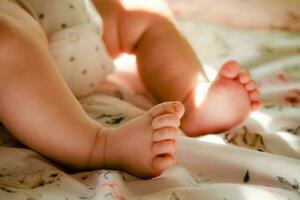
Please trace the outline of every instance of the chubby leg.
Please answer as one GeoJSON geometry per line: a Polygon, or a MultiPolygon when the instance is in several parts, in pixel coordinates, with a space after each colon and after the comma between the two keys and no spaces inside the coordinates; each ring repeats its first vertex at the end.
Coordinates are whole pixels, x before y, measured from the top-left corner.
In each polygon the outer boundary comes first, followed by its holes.
{"type": "Polygon", "coordinates": [[[0,72],[0,120],[21,142],[49,158],[74,169],[96,169],[104,166],[122,169],[141,177],[149,177],[157,175],[174,164],[175,160],[171,154],[175,151],[176,135],[184,109],[182,103],[166,103],[156,106],[142,116],[127,123],[116,129],[103,128],[86,114],[67,86],[57,68],[48,50],[46,36],[37,23],[17,5],[4,1],[0,6],[0,52],[2,56],[0,60],[1,67],[0,72]]]}
{"type": "Polygon", "coordinates": [[[196,136],[204,134],[222,131],[226,130],[242,122],[248,116],[250,112],[259,108],[260,107],[259,92],[254,82],[250,77],[248,73],[241,71],[238,63],[234,61],[230,61],[223,65],[223,66],[219,72],[219,74],[215,81],[211,83],[206,83],[200,82],[192,92],[184,103],[186,108],[187,112],[183,119],[182,124],[183,128],[189,136],[196,136]]]}
{"type": "MultiPolygon", "coordinates": [[[[104,150],[104,163],[106,168],[121,169],[142,178],[147,178],[159,175],[167,169],[175,165],[176,160],[173,154],[176,150],[176,138],[179,132],[180,120],[184,113],[184,106],[179,102],[166,102],[155,106],[141,116],[134,119],[117,128],[102,128],[101,133],[106,135],[106,142],[104,150]]],[[[99,154],[97,148],[94,152],[94,156],[93,160],[97,162],[99,154]]]]}
{"type": "Polygon", "coordinates": [[[88,160],[95,137],[100,126],[86,114],[67,86],[57,68],[48,50],[46,35],[36,21],[19,6],[8,1],[1,1],[0,6],[0,66],[0,120],[10,132],[24,144],[53,160],[70,167],[79,169],[83,169],[87,167],[88,160]]]}
{"type": "MultiPolygon", "coordinates": [[[[160,101],[169,101],[178,100],[185,103],[187,111],[182,124],[183,129],[189,135],[194,136],[224,130],[236,125],[246,118],[252,109],[259,106],[259,102],[256,98],[257,92],[256,87],[247,75],[239,71],[239,67],[234,64],[226,64],[220,72],[219,78],[212,84],[209,83],[199,60],[191,47],[178,30],[174,22],[164,15],[162,11],[158,11],[154,6],[144,5],[137,9],[129,4],[135,1],[118,1],[104,0],[102,1],[94,1],[97,9],[102,13],[105,28],[103,37],[110,54],[116,57],[123,52],[136,55],[139,75],[148,90],[160,101]],[[195,104],[195,97],[207,97],[204,102],[195,104]],[[196,92],[198,88],[205,88],[205,85],[208,90],[196,92]],[[203,85],[198,83],[203,81],[203,85]]],[[[139,5],[144,3],[141,0],[139,5]]]]}

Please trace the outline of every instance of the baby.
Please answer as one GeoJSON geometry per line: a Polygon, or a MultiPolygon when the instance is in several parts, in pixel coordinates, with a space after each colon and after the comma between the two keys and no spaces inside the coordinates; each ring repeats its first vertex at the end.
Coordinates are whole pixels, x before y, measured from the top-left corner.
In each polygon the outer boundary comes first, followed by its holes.
{"type": "Polygon", "coordinates": [[[209,83],[195,54],[170,19],[162,14],[163,10],[155,11],[155,0],[152,7],[144,6],[148,1],[132,0],[127,1],[107,0],[71,0],[67,1],[55,0],[0,0],[0,61],[1,65],[0,80],[0,120],[21,142],[51,159],[74,169],[93,169],[102,168],[121,169],[140,177],[145,178],[156,176],[175,164],[176,139],[181,121],[181,127],[190,137],[225,130],[243,121],[251,111],[259,108],[258,90],[254,82],[246,72],[241,72],[237,62],[231,60],[222,67],[216,80],[209,83]],[[112,71],[110,56],[114,58],[125,52],[137,55],[138,72],[146,87],[161,101],[172,101],[159,104],[118,128],[109,128],[103,127],[88,116],[75,98],[85,96],[93,92],[96,84],[103,80],[108,73],[112,71]]]}

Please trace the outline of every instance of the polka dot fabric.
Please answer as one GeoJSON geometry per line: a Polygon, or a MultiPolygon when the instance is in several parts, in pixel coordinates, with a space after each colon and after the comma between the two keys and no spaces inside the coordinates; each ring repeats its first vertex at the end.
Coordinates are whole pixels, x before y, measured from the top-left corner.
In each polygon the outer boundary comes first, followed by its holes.
{"type": "Polygon", "coordinates": [[[49,49],[60,71],[72,92],[77,97],[81,97],[89,95],[96,89],[96,85],[104,79],[110,73],[114,70],[114,65],[112,60],[108,53],[102,40],[103,28],[101,17],[97,12],[90,0],[19,0],[18,1],[41,25],[48,36],[49,44],[49,49]]]}

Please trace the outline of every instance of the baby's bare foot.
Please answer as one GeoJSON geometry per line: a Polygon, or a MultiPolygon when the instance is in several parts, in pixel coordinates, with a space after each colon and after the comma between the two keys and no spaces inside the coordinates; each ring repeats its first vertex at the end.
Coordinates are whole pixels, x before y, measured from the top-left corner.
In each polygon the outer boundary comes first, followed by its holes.
{"type": "Polygon", "coordinates": [[[230,61],[223,66],[220,71],[218,76],[214,82],[210,83],[199,83],[198,87],[193,92],[184,103],[186,108],[186,114],[182,121],[182,127],[189,136],[197,136],[205,134],[218,132],[226,130],[242,122],[248,116],[250,112],[259,108],[260,107],[259,92],[255,83],[247,72],[242,72],[238,63],[234,61],[230,61]]]}
{"type": "Polygon", "coordinates": [[[159,175],[167,169],[175,165],[176,160],[173,154],[176,150],[176,138],[178,134],[178,128],[180,125],[180,120],[184,113],[184,106],[178,102],[168,102],[157,105],[141,116],[130,121],[118,128],[114,129],[103,128],[104,134],[107,134],[107,139],[105,151],[105,161],[106,167],[111,168],[120,169],[142,178],[147,178],[159,175]]]}

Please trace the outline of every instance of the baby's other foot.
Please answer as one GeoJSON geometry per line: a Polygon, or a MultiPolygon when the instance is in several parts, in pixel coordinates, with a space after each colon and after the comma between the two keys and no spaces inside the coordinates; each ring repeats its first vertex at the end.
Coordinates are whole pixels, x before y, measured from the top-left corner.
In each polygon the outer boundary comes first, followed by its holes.
{"type": "Polygon", "coordinates": [[[253,80],[251,80],[250,75],[246,72],[240,71],[240,67],[238,63],[234,61],[230,61],[223,65],[215,81],[211,83],[199,83],[197,88],[192,92],[185,102],[186,114],[182,120],[182,127],[188,136],[196,136],[223,131],[229,129],[245,120],[247,118],[251,111],[256,110],[260,107],[259,94],[258,88],[253,80]]]}
{"type": "Polygon", "coordinates": [[[105,163],[107,168],[121,169],[134,175],[143,178],[148,178],[160,175],[165,170],[175,165],[176,160],[173,154],[176,150],[176,138],[179,132],[178,128],[180,125],[180,120],[184,113],[184,106],[179,102],[167,102],[155,106],[141,116],[134,119],[126,123],[122,126],[114,129],[110,128],[103,128],[104,134],[107,134],[107,140],[105,148],[105,163]]]}

